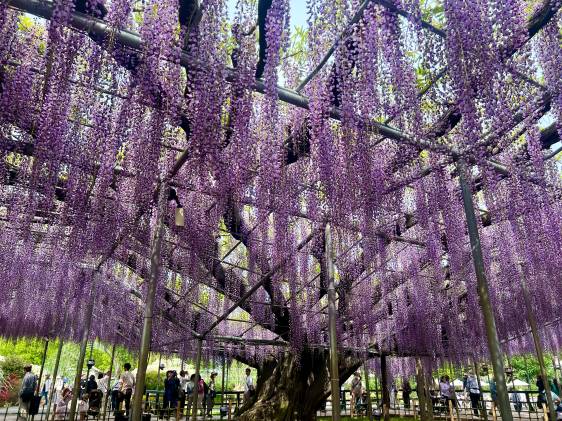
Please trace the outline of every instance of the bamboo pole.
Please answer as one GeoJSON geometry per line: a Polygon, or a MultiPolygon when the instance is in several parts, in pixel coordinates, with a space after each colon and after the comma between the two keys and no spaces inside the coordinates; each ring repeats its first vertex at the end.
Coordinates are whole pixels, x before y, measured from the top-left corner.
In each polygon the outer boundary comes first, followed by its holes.
{"type": "Polygon", "coordinates": [[[103,400],[104,404],[104,407],[102,417],[102,421],[105,421],[107,410],[108,398],[110,398],[112,393],[111,378],[112,378],[115,355],[116,344],[112,344],[111,358],[110,365],[107,384],[107,390],[103,400]]]}
{"type": "Polygon", "coordinates": [[[552,420],[556,420],[556,413],[552,398],[551,390],[547,375],[545,362],[537,324],[536,318],[533,312],[531,300],[525,277],[524,268],[522,267],[521,275],[520,277],[523,296],[526,308],[528,322],[529,322],[540,369],[540,374],[544,384],[548,411],[552,420]]]}
{"type": "Polygon", "coordinates": [[[492,363],[497,390],[497,398],[502,419],[502,421],[513,421],[513,418],[505,378],[503,359],[496,327],[495,316],[490,299],[478,229],[471,189],[467,181],[467,167],[464,161],[460,160],[457,163],[460,185],[462,193],[464,209],[471,247],[473,260],[477,281],[477,288],[481,310],[483,315],[489,351],[492,363]]]}
{"type": "Polygon", "coordinates": [[[133,400],[131,421],[140,421],[142,416],[142,408],[147,368],[152,336],[152,325],[156,291],[161,269],[161,252],[162,240],[164,233],[164,218],[168,188],[162,188],[159,193],[156,214],[156,224],[153,233],[150,258],[151,264],[148,282],[148,288],[144,312],[144,319],[136,381],[136,389],[133,400]]]}
{"type": "Polygon", "coordinates": [[[371,396],[370,384],[369,377],[369,373],[367,365],[367,360],[365,360],[364,365],[364,373],[365,381],[367,396],[367,405],[368,417],[369,421],[373,421],[373,412],[371,396]]]}
{"type": "Polygon", "coordinates": [[[70,421],[74,421],[76,413],[77,402],[80,390],[80,385],[89,335],[93,316],[93,310],[96,292],[96,271],[92,269],[91,273],[92,279],[91,284],[90,299],[86,309],[84,327],[81,340],[79,356],[77,364],[70,410],[68,420],[70,421]]]}
{"type": "Polygon", "coordinates": [[[57,378],[60,361],[61,356],[64,343],[61,337],[59,340],[56,357],[52,377],[52,381],[51,386],[48,397],[48,401],[45,420],[48,421],[49,419],[50,410],[55,393],[56,383],[56,378],[57,378]]]}
{"type": "Polygon", "coordinates": [[[388,381],[387,362],[386,355],[382,353],[380,357],[381,373],[381,383],[382,393],[383,413],[384,421],[390,421],[390,398],[388,386],[388,381]]]}
{"type": "Polygon", "coordinates": [[[326,223],[325,232],[325,252],[326,270],[328,281],[328,306],[329,328],[330,352],[330,375],[332,402],[332,421],[339,421],[341,417],[340,396],[338,353],[337,346],[337,340],[336,319],[337,315],[336,300],[336,294],[334,276],[334,270],[332,257],[332,238],[330,225],[326,223]]]}
{"type": "MultiPolygon", "coordinates": [[[[45,365],[48,348],[49,343],[49,339],[46,339],[43,353],[41,366],[37,384],[35,392],[36,397],[39,393],[40,388],[43,375],[44,367],[45,365]]],[[[32,421],[34,420],[35,415],[32,415],[31,418],[32,421]]],[[[48,400],[48,395],[47,398],[48,400]]]]}
{"type": "Polygon", "coordinates": [[[195,372],[195,383],[192,394],[193,398],[193,402],[192,406],[193,410],[192,421],[197,421],[198,397],[198,387],[200,379],[200,367],[201,363],[202,345],[203,340],[198,338],[197,347],[196,361],[195,372]]]}

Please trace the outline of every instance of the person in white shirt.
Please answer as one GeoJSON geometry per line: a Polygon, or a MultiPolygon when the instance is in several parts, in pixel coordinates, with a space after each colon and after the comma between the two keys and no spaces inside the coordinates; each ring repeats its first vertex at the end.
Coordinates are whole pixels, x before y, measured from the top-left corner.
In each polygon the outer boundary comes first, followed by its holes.
{"type": "Polygon", "coordinates": [[[123,399],[125,403],[125,414],[128,418],[130,407],[130,403],[134,388],[135,384],[135,376],[130,372],[131,366],[129,363],[125,363],[123,367],[125,369],[121,375],[120,379],[122,383],[121,387],[121,391],[123,394],[123,399]]]}
{"type": "Polygon", "coordinates": [[[179,374],[180,374],[179,378],[180,384],[180,392],[178,396],[179,401],[180,415],[181,416],[185,415],[184,414],[184,410],[187,396],[187,391],[188,393],[187,387],[189,380],[188,374],[185,370],[181,370],[179,374]]]}
{"type": "Polygon", "coordinates": [[[244,387],[244,403],[248,402],[250,398],[254,394],[255,390],[253,382],[253,378],[251,376],[251,372],[250,368],[246,368],[245,373],[246,373],[246,377],[244,387]]]}

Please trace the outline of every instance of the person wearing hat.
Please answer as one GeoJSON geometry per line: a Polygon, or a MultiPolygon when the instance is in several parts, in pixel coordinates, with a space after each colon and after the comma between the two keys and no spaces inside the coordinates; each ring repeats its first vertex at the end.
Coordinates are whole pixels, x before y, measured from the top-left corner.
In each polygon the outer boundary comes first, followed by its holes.
{"type": "Polygon", "coordinates": [[[30,407],[31,402],[35,393],[37,386],[37,378],[32,372],[32,366],[27,364],[24,368],[25,373],[22,380],[21,387],[19,395],[19,408],[18,417],[24,418],[28,415],[30,407]],[[22,415],[22,410],[25,414],[25,416],[22,415]]]}

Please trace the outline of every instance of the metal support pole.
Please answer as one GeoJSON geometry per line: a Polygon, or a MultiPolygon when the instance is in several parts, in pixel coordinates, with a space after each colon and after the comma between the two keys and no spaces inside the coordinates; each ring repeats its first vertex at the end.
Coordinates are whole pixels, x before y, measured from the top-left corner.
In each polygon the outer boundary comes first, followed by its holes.
{"type": "Polygon", "coordinates": [[[330,374],[332,402],[332,421],[339,421],[341,417],[340,396],[338,353],[337,346],[337,340],[336,319],[337,315],[336,302],[336,294],[334,278],[334,270],[332,256],[332,238],[330,225],[326,223],[325,232],[325,253],[326,271],[328,282],[328,306],[329,328],[330,356],[330,374]]]}
{"type": "Polygon", "coordinates": [[[56,378],[57,378],[60,361],[61,356],[64,342],[61,338],[59,340],[56,358],[52,376],[51,386],[48,397],[48,401],[45,420],[48,421],[50,412],[51,405],[54,398],[56,385],[56,378]]]}
{"type": "Polygon", "coordinates": [[[45,363],[46,363],[46,358],[48,349],[49,341],[47,338],[45,341],[44,349],[42,357],[42,361],[37,386],[36,392],[39,392],[40,387],[43,375],[45,363]]]}
{"type": "Polygon", "coordinates": [[[107,383],[107,390],[103,400],[104,404],[104,407],[102,417],[102,421],[105,421],[106,414],[107,412],[108,400],[111,401],[110,396],[111,398],[112,388],[111,382],[115,356],[116,345],[114,343],[112,346],[110,366],[107,383]]]}
{"type": "Polygon", "coordinates": [[[369,421],[373,421],[373,413],[371,396],[371,392],[369,378],[369,373],[367,365],[367,360],[365,360],[364,365],[364,370],[365,384],[367,395],[367,403],[368,417],[369,421]]]}
{"type": "Polygon", "coordinates": [[[157,408],[159,404],[160,392],[159,394],[161,382],[161,376],[162,358],[162,354],[159,354],[159,358],[157,374],[157,378],[156,395],[156,404],[157,408]]]}
{"type": "MultiPolygon", "coordinates": [[[[225,391],[225,374],[226,356],[224,352],[223,351],[223,355],[222,374],[221,372],[222,379],[221,384],[222,382],[221,391],[221,409],[224,405],[225,391]]],[[[222,410],[221,413],[222,414],[222,410]]],[[[222,415],[221,416],[222,419],[222,415]]]]}
{"type": "MultiPolygon", "coordinates": [[[[42,361],[36,389],[35,391],[35,395],[38,395],[40,390],[43,373],[46,360],[47,353],[49,341],[50,340],[46,339],[43,353],[42,357],[42,361]]],[[[31,418],[32,421],[34,420],[35,415],[32,415],[31,418]]],[[[47,398],[48,400],[48,395],[47,398]]]]}
{"type": "Polygon", "coordinates": [[[542,347],[538,331],[538,327],[535,315],[533,312],[530,295],[526,283],[524,270],[522,267],[521,280],[522,292],[526,308],[528,321],[530,325],[536,353],[540,369],[540,374],[543,380],[550,418],[552,420],[556,420],[556,413],[552,398],[551,390],[547,375],[542,347]]]}
{"type": "Polygon", "coordinates": [[[388,386],[388,379],[387,362],[386,355],[382,354],[380,356],[381,376],[382,400],[383,406],[383,413],[384,421],[390,421],[390,396],[388,386]]]}
{"type": "Polygon", "coordinates": [[[156,291],[161,269],[161,252],[162,240],[164,232],[164,215],[166,207],[166,200],[168,192],[167,186],[161,189],[159,194],[156,212],[156,223],[154,229],[151,247],[150,260],[151,264],[148,282],[148,288],[144,311],[144,319],[137,371],[135,391],[132,408],[131,421],[140,421],[142,417],[142,405],[144,393],[147,368],[152,336],[152,325],[156,291]]]}
{"type": "MultiPolygon", "coordinates": [[[[93,352],[94,340],[93,338],[90,344],[89,359],[90,360],[92,360],[93,352]]],[[[89,365],[87,365],[88,369],[87,370],[86,381],[88,381],[91,369],[89,365]]]]}
{"type": "Polygon", "coordinates": [[[513,418],[505,378],[503,359],[498,336],[494,314],[490,300],[488,286],[485,271],[477,223],[472,196],[472,191],[466,180],[467,174],[467,168],[465,163],[460,159],[457,164],[460,185],[462,193],[464,209],[466,218],[477,282],[477,288],[481,310],[483,315],[489,351],[492,363],[497,390],[497,398],[502,421],[513,421],[513,418]]]}
{"type": "Polygon", "coordinates": [[[84,327],[81,340],[79,357],[77,364],[70,410],[68,420],[70,421],[74,421],[76,413],[77,402],[80,389],[80,385],[83,368],[87,346],[93,315],[93,310],[95,299],[96,276],[95,271],[92,271],[92,276],[90,298],[86,309],[84,327]]]}
{"type": "Polygon", "coordinates": [[[195,378],[196,382],[192,394],[193,398],[193,402],[192,406],[193,410],[192,420],[195,421],[197,420],[198,398],[198,387],[200,379],[200,368],[201,362],[202,346],[203,340],[200,338],[197,343],[197,349],[195,370],[195,378]]]}

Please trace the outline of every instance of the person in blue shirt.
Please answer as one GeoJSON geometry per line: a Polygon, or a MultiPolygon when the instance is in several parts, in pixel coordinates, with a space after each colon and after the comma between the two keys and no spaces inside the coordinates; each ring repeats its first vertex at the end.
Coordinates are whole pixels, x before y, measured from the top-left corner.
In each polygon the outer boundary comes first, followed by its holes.
{"type": "Polygon", "coordinates": [[[476,377],[472,371],[470,371],[467,376],[465,389],[468,391],[470,397],[472,409],[473,409],[474,415],[479,416],[479,411],[478,411],[481,394],[480,396],[480,389],[478,385],[478,382],[476,377]]]}

